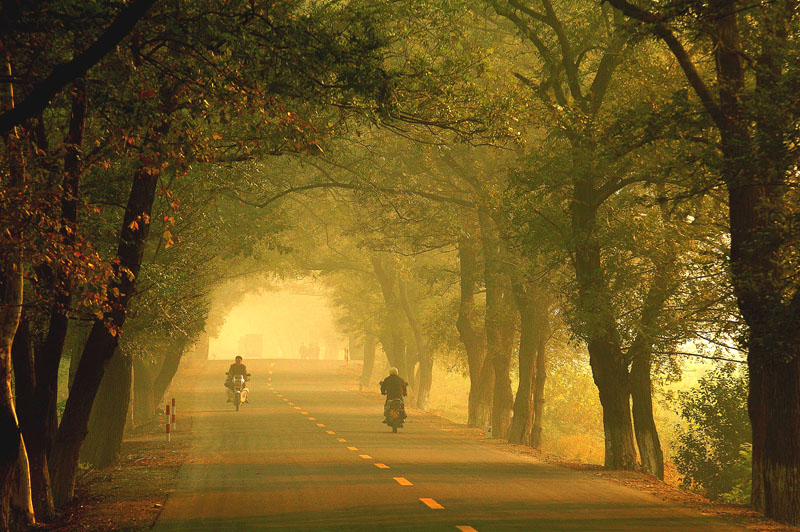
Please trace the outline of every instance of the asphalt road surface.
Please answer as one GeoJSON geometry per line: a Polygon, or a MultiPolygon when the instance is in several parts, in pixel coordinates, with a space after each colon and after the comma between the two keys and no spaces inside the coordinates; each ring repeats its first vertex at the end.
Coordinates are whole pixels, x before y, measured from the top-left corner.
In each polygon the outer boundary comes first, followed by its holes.
{"type": "Polygon", "coordinates": [[[644,531],[717,532],[743,529],[593,474],[549,465],[504,450],[495,445],[454,433],[433,418],[413,417],[397,435],[381,423],[382,401],[356,392],[353,376],[344,375],[339,362],[286,360],[258,361],[246,361],[252,376],[250,402],[236,412],[226,400],[222,385],[228,362],[209,362],[203,369],[178,373],[176,385],[179,426],[173,437],[191,439],[189,456],[177,475],[176,484],[154,528],[156,532],[281,530],[304,531],[644,531]],[[191,435],[183,435],[180,427],[191,417],[191,435]]]}

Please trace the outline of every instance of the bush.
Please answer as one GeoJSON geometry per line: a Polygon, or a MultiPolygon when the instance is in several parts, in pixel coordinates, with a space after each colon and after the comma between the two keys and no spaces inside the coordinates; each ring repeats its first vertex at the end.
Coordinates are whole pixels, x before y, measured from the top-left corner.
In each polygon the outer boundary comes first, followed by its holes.
{"type": "Polygon", "coordinates": [[[681,392],[678,399],[680,414],[686,425],[678,428],[678,443],[674,460],[678,470],[683,476],[682,485],[690,490],[702,492],[710,498],[735,503],[747,503],[750,497],[752,449],[751,442],[751,430],[747,410],[747,395],[748,381],[746,373],[730,364],[717,367],[700,379],[697,386],[686,392],[681,392]]]}

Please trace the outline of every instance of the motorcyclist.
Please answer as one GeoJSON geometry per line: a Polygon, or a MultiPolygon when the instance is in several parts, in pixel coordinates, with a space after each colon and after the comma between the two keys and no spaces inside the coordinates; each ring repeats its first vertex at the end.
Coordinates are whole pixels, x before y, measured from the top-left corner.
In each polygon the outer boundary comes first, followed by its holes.
{"type": "Polygon", "coordinates": [[[228,372],[226,373],[227,377],[225,382],[225,386],[227,390],[227,395],[228,397],[227,402],[232,402],[234,395],[234,377],[241,377],[246,380],[248,375],[246,367],[242,362],[242,356],[237,355],[235,358],[235,362],[230,366],[228,372]]]}
{"type": "MultiPolygon", "coordinates": [[[[384,417],[388,414],[388,405],[390,400],[397,399],[401,399],[407,395],[407,389],[408,383],[399,376],[397,367],[392,367],[387,378],[380,382],[381,390],[381,394],[386,396],[386,400],[384,406],[384,417]]],[[[403,420],[406,417],[404,405],[401,413],[403,420]]],[[[385,418],[384,423],[386,422],[385,418]]]]}

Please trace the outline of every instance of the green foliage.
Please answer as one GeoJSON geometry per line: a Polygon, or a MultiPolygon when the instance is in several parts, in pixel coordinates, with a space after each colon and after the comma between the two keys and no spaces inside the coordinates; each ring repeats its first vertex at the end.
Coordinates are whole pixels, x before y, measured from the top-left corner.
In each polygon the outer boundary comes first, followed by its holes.
{"type": "Polygon", "coordinates": [[[747,410],[747,397],[748,379],[745,373],[731,363],[714,368],[700,380],[697,386],[689,391],[680,393],[678,399],[681,416],[687,425],[679,429],[678,444],[674,458],[678,471],[683,475],[682,486],[702,492],[711,498],[741,504],[749,502],[752,452],[750,425],[747,410]]]}

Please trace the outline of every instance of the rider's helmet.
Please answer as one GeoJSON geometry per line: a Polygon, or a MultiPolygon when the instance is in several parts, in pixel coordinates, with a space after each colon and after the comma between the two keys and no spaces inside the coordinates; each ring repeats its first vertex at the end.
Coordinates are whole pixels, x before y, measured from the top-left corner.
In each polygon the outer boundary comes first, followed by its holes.
{"type": "Polygon", "coordinates": [[[399,372],[397,368],[396,367],[392,367],[389,372],[391,376],[392,375],[398,375],[399,372]]]}
{"type": "Polygon", "coordinates": [[[242,360],[242,356],[238,355],[235,357],[235,361],[237,362],[241,362],[242,360]]]}

